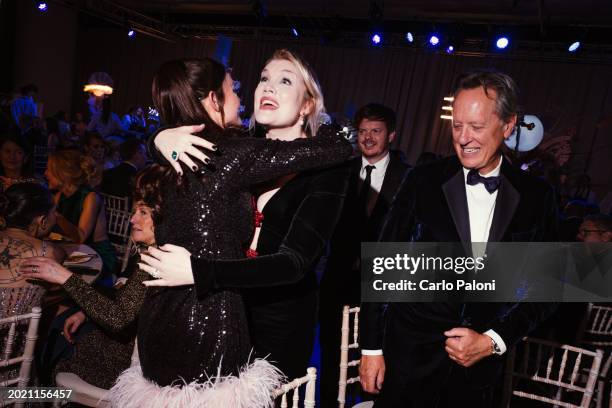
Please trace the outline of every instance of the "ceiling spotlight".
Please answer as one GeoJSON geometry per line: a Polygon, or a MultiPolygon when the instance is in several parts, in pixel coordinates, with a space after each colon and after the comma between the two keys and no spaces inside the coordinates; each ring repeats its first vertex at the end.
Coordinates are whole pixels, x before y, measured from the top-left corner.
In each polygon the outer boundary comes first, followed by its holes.
{"type": "Polygon", "coordinates": [[[377,34],[373,34],[371,38],[371,42],[375,45],[379,45],[380,44],[382,40],[382,36],[381,35],[376,33],[377,34]]]}
{"type": "Polygon", "coordinates": [[[580,48],[581,44],[579,41],[576,41],[569,46],[568,51],[570,52],[574,52],[578,50],[580,48]]]}
{"type": "Polygon", "coordinates": [[[438,36],[436,35],[431,35],[429,39],[429,43],[433,46],[437,46],[440,42],[440,40],[438,36]]]}
{"type": "Polygon", "coordinates": [[[507,37],[501,36],[503,37],[499,37],[496,42],[496,47],[499,49],[505,49],[509,44],[509,40],[507,37]]]}
{"type": "Polygon", "coordinates": [[[446,50],[446,53],[450,54],[453,53],[454,49],[454,46],[450,45],[449,45],[446,50]]]}
{"type": "Polygon", "coordinates": [[[42,12],[46,12],[48,10],[48,6],[46,2],[37,2],[37,9],[42,12]]]}
{"type": "Polygon", "coordinates": [[[133,30],[129,30],[127,35],[131,38],[135,36],[135,31],[133,30]]]}
{"type": "Polygon", "coordinates": [[[406,35],[406,40],[410,43],[412,43],[414,40],[413,34],[411,32],[407,32],[406,35]]]}
{"type": "Polygon", "coordinates": [[[298,30],[294,27],[292,27],[291,30],[292,34],[296,37],[300,36],[299,35],[299,34],[298,30]]]}

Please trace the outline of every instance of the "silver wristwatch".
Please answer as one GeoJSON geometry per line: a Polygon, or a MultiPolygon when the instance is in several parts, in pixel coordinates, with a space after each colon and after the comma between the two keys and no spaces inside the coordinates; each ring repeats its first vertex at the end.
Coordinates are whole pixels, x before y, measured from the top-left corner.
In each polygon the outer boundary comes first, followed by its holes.
{"type": "Polygon", "coordinates": [[[497,344],[493,338],[491,338],[492,354],[501,355],[502,355],[502,351],[498,344],[497,344]]]}

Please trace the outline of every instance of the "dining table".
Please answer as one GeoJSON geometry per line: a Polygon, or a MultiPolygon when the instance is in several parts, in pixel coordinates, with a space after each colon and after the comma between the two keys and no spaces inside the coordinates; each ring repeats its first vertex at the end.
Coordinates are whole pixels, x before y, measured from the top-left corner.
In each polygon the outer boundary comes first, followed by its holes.
{"type": "Polygon", "coordinates": [[[65,251],[67,256],[63,264],[68,269],[72,272],[77,274],[86,282],[90,284],[94,283],[97,280],[101,273],[103,264],[101,257],[94,249],[87,245],[67,242],[57,244],[65,251]]]}

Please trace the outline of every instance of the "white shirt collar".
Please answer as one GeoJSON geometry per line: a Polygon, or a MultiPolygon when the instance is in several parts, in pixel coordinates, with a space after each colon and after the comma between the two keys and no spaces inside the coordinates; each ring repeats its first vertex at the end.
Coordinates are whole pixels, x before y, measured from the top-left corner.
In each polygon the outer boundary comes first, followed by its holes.
{"type": "MultiPolygon", "coordinates": [[[[500,157],[498,165],[490,172],[486,174],[481,174],[481,176],[486,177],[496,177],[500,175],[501,167],[503,160],[503,155],[500,157]]],[[[467,179],[467,175],[471,169],[466,169],[468,168],[463,167],[464,177],[464,179],[467,179]]]]}
{"type": "Polygon", "coordinates": [[[376,170],[381,170],[386,169],[390,160],[390,155],[388,151],[387,154],[377,162],[373,163],[368,162],[366,158],[362,156],[362,160],[361,171],[364,171],[365,167],[369,165],[374,165],[376,168],[376,170]]]}

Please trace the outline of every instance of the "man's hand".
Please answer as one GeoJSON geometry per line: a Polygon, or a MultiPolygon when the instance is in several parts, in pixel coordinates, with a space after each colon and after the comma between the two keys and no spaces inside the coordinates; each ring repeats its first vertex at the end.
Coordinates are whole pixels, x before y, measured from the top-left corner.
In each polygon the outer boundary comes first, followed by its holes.
{"type": "Polygon", "coordinates": [[[385,372],[385,363],[383,355],[362,355],[359,369],[360,377],[361,387],[367,392],[373,394],[378,394],[383,385],[385,372]]]}
{"type": "Polygon", "coordinates": [[[482,359],[492,354],[492,343],[490,337],[467,328],[453,328],[443,334],[448,337],[445,344],[445,348],[450,358],[458,364],[465,367],[470,367],[482,359]]]}

